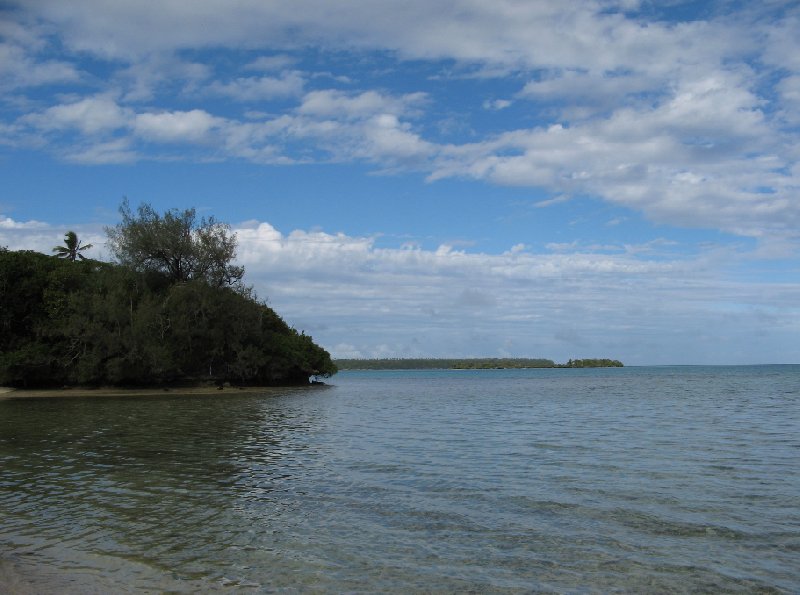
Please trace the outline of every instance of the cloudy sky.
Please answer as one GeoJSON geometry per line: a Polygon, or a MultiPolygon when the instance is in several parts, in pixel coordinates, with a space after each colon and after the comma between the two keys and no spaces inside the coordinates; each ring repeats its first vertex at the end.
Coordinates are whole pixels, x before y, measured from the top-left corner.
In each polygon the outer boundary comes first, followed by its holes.
{"type": "Polygon", "coordinates": [[[234,226],[248,281],[279,313],[339,357],[454,356],[615,357],[628,364],[800,362],[800,4],[791,1],[485,0],[235,0],[14,0],[0,4],[0,247],[49,251],[70,228],[95,245],[89,255],[106,259],[104,226],[116,224],[122,196],[162,209],[194,207],[234,226]]]}

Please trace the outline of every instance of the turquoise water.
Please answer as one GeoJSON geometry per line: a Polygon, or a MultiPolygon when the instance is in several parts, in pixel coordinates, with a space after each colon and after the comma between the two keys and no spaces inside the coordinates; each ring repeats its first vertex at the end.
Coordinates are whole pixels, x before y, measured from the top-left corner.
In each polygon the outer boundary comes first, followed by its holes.
{"type": "Polygon", "coordinates": [[[0,401],[0,593],[197,592],[536,592],[585,593],[800,592],[800,366],[541,370],[344,372],[324,388],[275,390],[258,395],[229,392],[214,395],[0,401]]]}

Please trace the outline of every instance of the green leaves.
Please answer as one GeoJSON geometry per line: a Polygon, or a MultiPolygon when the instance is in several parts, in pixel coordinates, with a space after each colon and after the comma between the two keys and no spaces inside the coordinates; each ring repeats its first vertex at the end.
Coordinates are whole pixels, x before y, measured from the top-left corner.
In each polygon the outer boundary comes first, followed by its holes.
{"type": "Polygon", "coordinates": [[[129,268],[90,260],[74,263],[33,252],[0,251],[0,384],[16,386],[109,385],[131,384],[144,385],[211,381],[261,385],[307,383],[310,375],[329,375],[337,371],[326,351],[312,342],[311,338],[290,328],[275,312],[246,293],[210,284],[203,278],[172,284],[165,272],[137,272],[129,268]]]}
{"type": "Polygon", "coordinates": [[[64,240],[64,246],[55,246],[52,250],[58,258],[63,258],[74,262],[77,259],[84,260],[85,256],[80,252],[92,248],[92,244],[83,245],[78,238],[76,233],[72,231],[68,231],[65,235],[64,240]]]}
{"type": "Polygon", "coordinates": [[[183,210],[172,209],[161,215],[145,202],[133,213],[126,198],[119,209],[123,220],[114,228],[106,228],[110,249],[120,263],[137,271],[154,271],[164,273],[173,282],[183,282],[200,279],[215,287],[235,285],[242,280],[244,268],[231,264],[236,255],[236,236],[231,231],[229,225],[218,222],[212,217],[197,219],[195,208],[183,210]]]}
{"type": "Polygon", "coordinates": [[[64,245],[55,247],[56,259],[31,252],[0,251],[0,382],[17,386],[80,384],[160,384],[176,382],[223,381],[262,385],[307,383],[310,375],[330,375],[337,371],[327,351],[314,344],[310,337],[299,334],[241,284],[244,268],[232,264],[236,254],[236,237],[227,225],[212,218],[197,218],[195,209],[171,210],[159,215],[149,204],[140,205],[134,214],[126,199],[120,208],[122,223],[107,230],[110,247],[121,265],[86,260],[81,252],[88,249],[71,230],[65,234],[64,245]]]}

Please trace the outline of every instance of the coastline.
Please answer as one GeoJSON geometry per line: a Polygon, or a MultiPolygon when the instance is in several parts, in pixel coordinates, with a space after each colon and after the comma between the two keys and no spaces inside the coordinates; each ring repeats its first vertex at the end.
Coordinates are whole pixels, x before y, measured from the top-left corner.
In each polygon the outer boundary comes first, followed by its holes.
{"type": "Polygon", "coordinates": [[[291,390],[296,390],[305,386],[270,387],[260,386],[228,386],[221,388],[214,386],[188,386],[186,387],[130,388],[106,387],[82,387],[51,389],[19,389],[7,387],[0,387],[0,400],[15,399],[61,398],[122,397],[150,397],[168,395],[180,395],[191,396],[214,395],[249,394],[276,394],[291,390]]]}

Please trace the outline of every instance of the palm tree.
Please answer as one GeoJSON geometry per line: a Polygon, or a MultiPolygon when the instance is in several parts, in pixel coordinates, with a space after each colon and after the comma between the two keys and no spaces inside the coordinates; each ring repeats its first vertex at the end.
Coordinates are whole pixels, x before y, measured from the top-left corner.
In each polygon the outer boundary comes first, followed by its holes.
{"type": "Polygon", "coordinates": [[[85,256],[80,252],[92,248],[92,244],[82,245],[74,231],[69,231],[65,234],[64,241],[65,246],[57,246],[53,248],[53,250],[58,258],[65,258],[74,261],[77,259],[85,260],[85,256]]]}

